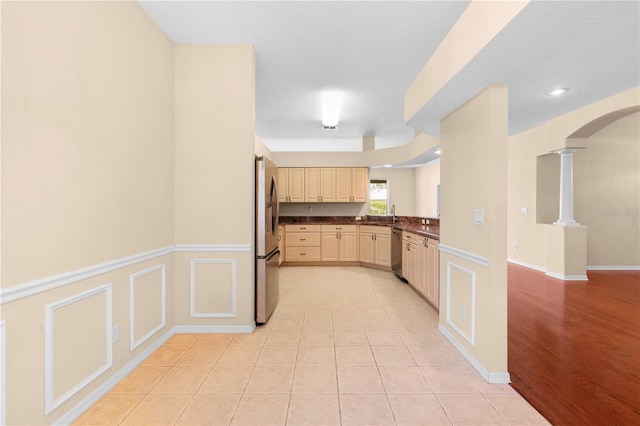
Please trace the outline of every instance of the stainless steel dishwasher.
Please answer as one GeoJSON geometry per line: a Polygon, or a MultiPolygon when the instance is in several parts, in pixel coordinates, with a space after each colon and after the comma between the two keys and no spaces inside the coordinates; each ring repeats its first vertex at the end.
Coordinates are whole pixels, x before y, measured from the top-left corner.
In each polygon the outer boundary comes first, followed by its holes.
{"type": "Polygon", "coordinates": [[[402,268],[402,230],[395,228],[392,228],[391,253],[391,266],[394,273],[401,279],[403,279],[402,268]]]}

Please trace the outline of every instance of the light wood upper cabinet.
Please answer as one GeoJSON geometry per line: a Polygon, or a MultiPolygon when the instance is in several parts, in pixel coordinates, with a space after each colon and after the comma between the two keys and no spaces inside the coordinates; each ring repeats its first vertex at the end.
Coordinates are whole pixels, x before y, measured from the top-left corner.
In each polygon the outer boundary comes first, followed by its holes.
{"type": "Polygon", "coordinates": [[[338,168],[329,167],[325,168],[313,167],[306,168],[279,168],[278,174],[279,178],[279,201],[284,203],[291,202],[304,202],[308,203],[329,202],[367,202],[369,193],[368,172],[367,167],[352,168],[348,167],[338,168]]]}
{"type": "Polygon", "coordinates": [[[305,202],[304,191],[304,168],[278,168],[278,178],[279,202],[305,202]]]}
{"type": "Polygon", "coordinates": [[[289,172],[288,174],[289,169],[285,168],[278,168],[278,198],[279,202],[288,202],[289,192],[288,180],[289,172]]]}
{"type": "Polygon", "coordinates": [[[320,202],[321,190],[321,177],[320,168],[304,168],[304,202],[320,202]]]}
{"type": "Polygon", "coordinates": [[[368,177],[368,169],[366,168],[336,168],[336,201],[341,202],[366,202],[368,199],[369,188],[368,177]]]}
{"type": "Polygon", "coordinates": [[[338,202],[351,202],[352,192],[352,168],[336,168],[336,197],[338,202]]]}
{"type": "Polygon", "coordinates": [[[321,202],[336,202],[336,168],[321,168],[320,171],[321,202]]]}
{"type": "Polygon", "coordinates": [[[369,190],[368,170],[365,166],[364,168],[352,168],[352,202],[368,202],[369,190]]]}
{"type": "Polygon", "coordinates": [[[305,202],[336,202],[336,168],[304,168],[305,184],[305,202]]]}

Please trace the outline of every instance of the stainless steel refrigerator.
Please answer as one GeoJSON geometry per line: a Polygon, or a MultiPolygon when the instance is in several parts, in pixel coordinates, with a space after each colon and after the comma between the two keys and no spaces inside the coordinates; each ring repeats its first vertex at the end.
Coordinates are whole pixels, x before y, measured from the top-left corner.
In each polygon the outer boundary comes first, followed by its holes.
{"type": "Polygon", "coordinates": [[[255,267],[256,275],[255,285],[256,323],[266,323],[277,305],[279,296],[279,261],[280,253],[278,247],[278,219],[279,213],[278,190],[277,184],[278,172],[277,166],[267,158],[263,157],[256,157],[256,229],[255,241],[256,263],[255,267]]]}

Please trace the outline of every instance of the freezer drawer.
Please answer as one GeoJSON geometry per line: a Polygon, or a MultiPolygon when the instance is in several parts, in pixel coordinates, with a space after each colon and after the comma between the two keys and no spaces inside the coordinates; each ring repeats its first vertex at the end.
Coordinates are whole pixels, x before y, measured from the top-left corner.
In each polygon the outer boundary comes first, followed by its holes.
{"type": "Polygon", "coordinates": [[[277,305],[279,297],[279,263],[280,253],[277,249],[275,252],[266,258],[258,258],[256,262],[256,323],[266,323],[277,305]]]}

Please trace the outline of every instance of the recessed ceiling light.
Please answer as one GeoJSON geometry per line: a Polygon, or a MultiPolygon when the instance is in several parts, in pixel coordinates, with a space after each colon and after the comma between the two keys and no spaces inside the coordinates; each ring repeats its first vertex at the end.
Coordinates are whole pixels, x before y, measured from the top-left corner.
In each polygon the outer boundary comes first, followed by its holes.
{"type": "Polygon", "coordinates": [[[548,95],[553,96],[559,96],[565,93],[570,89],[567,88],[558,88],[547,92],[548,95]]]}
{"type": "Polygon", "coordinates": [[[393,166],[391,164],[387,164],[387,165],[382,166],[386,168],[390,168],[393,166]]]}

